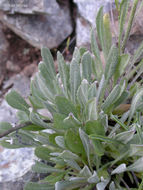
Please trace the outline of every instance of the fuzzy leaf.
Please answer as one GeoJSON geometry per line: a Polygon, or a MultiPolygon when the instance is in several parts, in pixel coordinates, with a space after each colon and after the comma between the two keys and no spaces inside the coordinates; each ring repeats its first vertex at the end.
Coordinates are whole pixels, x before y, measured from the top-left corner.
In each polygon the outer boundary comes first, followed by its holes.
{"type": "Polygon", "coordinates": [[[79,102],[81,106],[85,107],[86,104],[88,100],[88,93],[89,85],[87,80],[85,79],[84,78],[81,84],[78,89],[77,93],[77,97],[78,101],[79,102]]]}
{"type": "Polygon", "coordinates": [[[125,172],[127,170],[126,165],[127,164],[122,163],[124,164],[119,165],[117,168],[112,171],[111,175],[118,174],[125,172]]]}
{"type": "Polygon", "coordinates": [[[85,165],[83,169],[81,170],[79,174],[81,175],[79,176],[86,177],[91,177],[92,175],[92,174],[89,168],[87,168],[89,167],[85,165]]]}
{"type": "Polygon", "coordinates": [[[76,109],[73,103],[69,100],[62,96],[56,96],[55,101],[57,108],[60,114],[64,114],[68,116],[70,112],[71,113],[73,113],[76,117],[77,114],[76,109]]]}
{"type": "Polygon", "coordinates": [[[76,96],[77,90],[81,82],[80,69],[80,67],[78,61],[75,59],[73,59],[70,65],[70,83],[71,97],[73,102],[76,103],[76,96]]]}
{"type": "Polygon", "coordinates": [[[2,133],[12,128],[11,124],[7,122],[0,122],[0,133],[2,133]]]}
{"type": "Polygon", "coordinates": [[[50,160],[50,156],[49,153],[50,155],[50,150],[48,148],[41,146],[40,147],[36,147],[35,151],[35,155],[39,158],[43,160],[45,160],[49,161],[50,160]]]}
{"type": "Polygon", "coordinates": [[[48,48],[42,48],[41,51],[42,58],[45,65],[46,65],[49,72],[48,72],[51,77],[54,78],[56,74],[55,72],[54,65],[54,61],[50,51],[48,48]]]}
{"type": "Polygon", "coordinates": [[[143,156],[143,145],[137,144],[131,144],[130,147],[130,156],[143,156]]]}
{"type": "Polygon", "coordinates": [[[105,54],[105,48],[104,44],[105,46],[104,41],[104,32],[103,17],[103,8],[102,6],[98,12],[96,19],[96,25],[98,37],[103,51],[105,54]]]}
{"type": "Polygon", "coordinates": [[[65,133],[65,143],[68,149],[72,151],[74,153],[78,153],[76,154],[82,153],[84,152],[84,148],[81,140],[79,134],[76,133],[71,129],[69,130],[65,133]]]}
{"type": "Polygon", "coordinates": [[[49,185],[48,183],[40,183],[30,182],[26,184],[24,188],[24,190],[54,190],[55,189],[53,185],[49,185]]]}
{"type": "Polygon", "coordinates": [[[96,185],[97,190],[105,190],[105,188],[109,182],[109,181],[110,180],[106,179],[104,180],[103,180],[96,185]]]}
{"type": "Polygon", "coordinates": [[[79,187],[85,183],[86,182],[82,182],[82,183],[78,181],[74,182],[76,181],[58,181],[60,182],[56,182],[55,186],[55,190],[71,190],[79,187]]]}
{"type": "Polygon", "coordinates": [[[66,95],[68,95],[69,85],[69,71],[68,66],[67,66],[61,53],[59,52],[58,51],[57,57],[58,63],[58,67],[61,79],[64,89],[66,95]]]}
{"type": "MultiPolygon", "coordinates": [[[[112,35],[110,27],[110,20],[109,15],[107,12],[106,15],[105,13],[103,17],[104,31],[104,37],[105,51],[105,55],[107,56],[110,50],[112,42],[112,35]]],[[[105,58],[106,60],[106,57],[105,58]]]]}
{"type": "Polygon", "coordinates": [[[87,107],[87,109],[88,113],[87,111],[88,115],[88,120],[97,120],[98,118],[97,104],[97,102],[96,98],[94,98],[88,102],[87,107]]]}
{"type": "Polygon", "coordinates": [[[132,100],[130,111],[130,113],[128,123],[129,124],[131,120],[139,105],[142,97],[143,97],[143,88],[142,88],[138,90],[134,96],[132,100]]]}
{"type": "Polygon", "coordinates": [[[87,79],[88,82],[92,81],[91,80],[92,66],[92,61],[91,56],[89,52],[85,52],[83,55],[82,59],[81,60],[82,75],[82,79],[87,79]]]}
{"type": "Polygon", "coordinates": [[[105,78],[108,82],[109,80],[113,75],[115,73],[116,67],[118,63],[118,49],[113,45],[111,48],[107,59],[107,63],[105,69],[105,78]]]}
{"type": "Polygon", "coordinates": [[[56,144],[61,148],[65,149],[66,148],[64,140],[64,137],[62,136],[56,136],[55,139],[56,144]]]}
{"type": "Polygon", "coordinates": [[[16,109],[24,111],[28,113],[29,111],[28,110],[30,106],[28,105],[21,95],[14,90],[11,90],[6,96],[6,100],[10,106],[16,109]]]}
{"type": "Polygon", "coordinates": [[[36,161],[35,165],[32,166],[32,170],[35,172],[40,173],[50,173],[55,172],[59,173],[64,172],[64,170],[58,169],[51,166],[49,166],[43,163],[39,162],[36,161]]]}
{"type": "Polygon", "coordinates": [[[75,154],[67,150],[64,150],[59,156],[64,159],[68,160],[73,159],[71,160],[79,161],[80,159],[80,157],[79,157],[75,154]]]}
{"type": "Polygon", "coordinates": [[[112,107],[114,103],[115,101],[116,103],[116,99],[117,100],[120,93],[121,89],[119,85],[116,85],[113,89],[109,95],[106,99],[104,103],[102,105],[102,109],[103,109],[105,113],[110,111],[110,110],[112,107]]]}
{"type": "Polygon", "coordinates": [[[95,97],[96,97],[97,91],[97,85],[96,87],[97,82],[96,81],[92,83],[89,88],[88,93],[88,98],[89,100],[95,97]]]}
{"type": "Polygon", "coordinates": [[[130,171],[139,172],[143,172],[143,157],[142,157],[137,160],[131,165],[127,167],[127,170],[130,171]]]}
{"type": "Polygon", "coordinates": [[[87,134],[80,128],[79,129],[79,134],[84,147],[88,160],[89,166],[90,164],[90,151],[91,147],[90,146],[90,142],[87,134]]]}
{"type": "Polygon", "coordinates": [[[92,176],[88,178],[88,183],[95,183],[99,182],[99,178],[96,172],[94,171],[93,175],[92,176]]]}

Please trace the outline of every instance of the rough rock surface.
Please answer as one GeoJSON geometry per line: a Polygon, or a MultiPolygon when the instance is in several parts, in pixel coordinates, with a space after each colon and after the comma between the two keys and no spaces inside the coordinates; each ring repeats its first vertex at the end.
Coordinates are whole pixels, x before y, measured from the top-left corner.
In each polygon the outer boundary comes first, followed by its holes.
{"type": "MultiPolygon", "coordinates": [[[[2,88],[6,89],[12,86],[12,90],[13,89],[17,91],[25,98],[30,94],[30,79],[27,77],[21,74],[19,74],[15,75],[16,76],[10,78],[9,80],[4,83],[4,87],[2,88]]],[[[1,102],[0,109],[0,122],[3,121],[11,122],[12,123],[16,123],[17,121],[16,114],[16,110],[11,107],[7,104],[6,100],[4,100],[1,102]]]]}
{"type": "Polygon", "coordinates": [[[76,29],[77,39],[77,46],[84,46],[89,47],[90,40],[90,36],[91,26],[95,27],[95,19],[98,11],[101,6],[105,7],[104,8],[104,12],[108,12],[115,6],[113,2],[115,1],[113,0],[88,0],[90,1],[84,0],[74,0],[74,3],[76,3],[78,11],[78,15],[79,15],[76,21],[76,25],[77,25],[76,29]]]}
{"type": "MultiPolygon", "coordinates": [[[[2,147],[0,147],[0,189],[3,190],[23,190],[24,184],[32,179],[35,174],[31,173],[31,167],[34,163],[35,158],[34,153],[34,149],[32,148],[24,148],[9,150],[11,149],[6,149],[2,147]]],[[[22,74],[18,74],[6,81],[3,88],[6,89],[12,86],[12,89],[14,89],[19,92],[22,96],[26,98],[29,95],[30,91],[30,79],[22,74]]],[[[16,114],[16,110],[10,107],[4,99],[1,103],[0,108],[0,122],[2,121],[6,121],[15,124],[17,121],[16,114]]]]}
{"type": "Polygon", "coordinates": [[[16,13],[28,14],[32,14],[36,12],[38,13],[42,13],[45,12],[45,7],[44,9],[45,1],[46,0],[40,0],[42,1],[36,0],[31,1],[27,0],[0,0],[0,9],[8,12],[9,13],[13,14],[16,13]]]}
{"type": "MultiPolygon", "coordinates": [[[[41,48],[41,46],[45,46],[49,48],[53,48],[56,47],[65,39],[71,34],[72,30],[72,26],[69,8],[67,2],[65,6],[61,6],[55,1],[57,0],[46,0],[36,4],[35,5],[35,9],[33,5],[34,10],[39,10],[43,11],[43,14],[37,14],[38,12],[34,11],[37,13],[32,15],[16,13],[18,14],[6,14],[6,12],[1,13],[0,20],[18,35],[32,45],[36,47],[41,48]],[[42,2],[44,2],[44,5],[42,9],[37,6],[41,6],[42,2]]],[[[37,1],[35,0],[35,4],[37,1]]]]}

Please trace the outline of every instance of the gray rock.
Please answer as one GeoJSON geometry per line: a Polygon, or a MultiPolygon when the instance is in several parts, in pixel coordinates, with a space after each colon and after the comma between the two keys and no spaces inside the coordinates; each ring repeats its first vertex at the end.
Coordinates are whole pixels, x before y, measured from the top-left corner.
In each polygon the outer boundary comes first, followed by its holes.
{"type": "Polygon", "coordinates": [[[8,80],[4,82],[4,86],[3,87],[4,89],[8,88],[12,86],[12,90],[13,89],[17,91],[25,98],[27,98],[30,94],[30,79],[24,75],[22,74],[18,74],[12,77],[8,80]]]}
{"type": "MultiPolygon", "coordinates": [[[[69,8],[68,9],[68,5],[62,6],[62,7],[55,1],[57,0],[49,0],[45,1],[45,10],[43,10],[47,13],[38,15],[37,14],[33,15],[16,14],[12,15],[6,14],[1,14],[0,19],[1,21],[18,35],[32,45],[36,47],[41,48],[41,46],[45,46],[49,48],[53,48],[58,46],[65,38],[71,34],[72,30],[72,26],[69,8]]],[[[38,6],[37,9],[39,10],[38,6]]]]}
{"type": "Polygon", "coordinates": [[[50,0],[40,0],[42,1],[36,0],[31,0],[33,1],[25,0],[0,0],[0,10],[1,10],[5,11],[11,14],[17,13],[28,14],[39,14],[44,13],[51,14],[56,13],[56,11],[59,7],[56,1],[50,0]],[[49,4],[50,6],[47,5],[49,4]]]}
{"type": "MultiPolygon", "coordinates": [[[[13,89],[17,91],[25,98],[27,98],[30,93],[30,79],[27,77],[21,74],[22,75],[18,74],[16,75],[8,80],[8,81],[5,82],[3,87],[4,89],[8,88],[12,86],[12,90],[13,89]]],[[[6,121],[12,123],[16,123],[17,121],[16,114],[16,110],[11,107],[7,104],[6,100],[2,100],[0,107],[0,122],[2,121],[6,121]]]]}
{"type": "Polygon", "coordinates": [[[34,150],[35,149],[29,148],[23,148],[19,149],[15,149],[13,150],[7,149],[2,149],[4,150],[0,152],[0,189],[3,190],[23,190],[24,184],[30,181],[36,176],[35,174],[31,172],[31,168],[35,161],[34,150]]]}
{"type": "Polygon", "coordinates": [[[115,7],[114,0],[79,0],[74,0],[77,6],[79,15],[76,21],[76,26],[77,42],[77,46],[86,46],[88,49],[90,45],[90,35],[91,27],[94,27],[95,29],[95,19],[99,9],[102,5],[104,8],[104,12],[108,12],[113,8],[115,7]]]}

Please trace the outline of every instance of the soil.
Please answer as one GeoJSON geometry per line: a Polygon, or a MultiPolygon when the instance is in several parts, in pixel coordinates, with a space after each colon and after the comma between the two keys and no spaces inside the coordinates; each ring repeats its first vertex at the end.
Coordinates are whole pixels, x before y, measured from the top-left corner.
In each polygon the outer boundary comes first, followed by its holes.
{"type": "Polygon", "coordinates": [[[5,79],[7,79],[16,74],[20,72],[24,69],[24,67],[29,65],[32,64],[38,65],[38,64],[41,59],[41,57],[40,50],[30,45],[25,41],[19,37],[10,30],[8,28],[4,28],[4,32],[6,36],[7,40],[9,43],[9,48],[7,53],[8,59],[8,61],[12,63],[14,67],[15,66],[18,66],[14,68],[20,68],[18,69],[13,69],[8,67],[6,71],[6,74],[5,79]]]}

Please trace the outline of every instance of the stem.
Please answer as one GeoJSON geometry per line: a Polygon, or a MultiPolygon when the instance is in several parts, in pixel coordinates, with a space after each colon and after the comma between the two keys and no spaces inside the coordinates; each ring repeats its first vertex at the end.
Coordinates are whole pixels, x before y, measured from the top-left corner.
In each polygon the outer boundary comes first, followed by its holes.
{"type": "Polygon", "coordinates": [[[123,41],[122,48],[121,47],[122,52],[124,52],[127,41],[128,40],[131,29],[135,15],[136,10],[139,0],[135,0],[133,5],[131,13],[128,24],[126,33],[125,34],[123,41]]]}
{"type": "Polygon", "coordinates": [[[28,125],[29,125],[33,124],[31,122],[27,122],[23,124],[20,124],[4,132],[0,134],[0,138],[4,137],[15,131],[25,127],[28,125]]]}
{"type": "Polygon", "coordinates": [[[143,177],[142,180],[139,186],[138,190],[142,190],[143,188],[143,177]]]}

